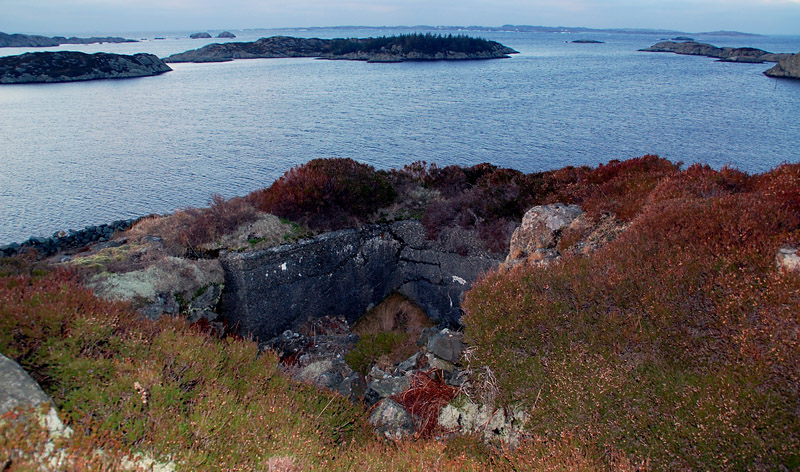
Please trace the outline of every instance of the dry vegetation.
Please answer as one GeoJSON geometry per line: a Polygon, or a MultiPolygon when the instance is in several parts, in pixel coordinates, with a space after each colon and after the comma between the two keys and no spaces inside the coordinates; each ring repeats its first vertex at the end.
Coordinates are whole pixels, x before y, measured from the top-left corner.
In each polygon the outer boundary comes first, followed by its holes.
{"type": "Polygon", "coordinates": [[[800,421],[796,410],[800,400],[800,280],[797,275],[779,272],[773,263],[779,246],[800,241],[800,165],[785,165],[769,173],[752,177],[733,170],[693,166],[682,172],[662,172],[661,166],[644,166],[634,173],[619,173],[611,187],[605,184],[584,191],[584,199],[595,211],[615,207],[631,221],[630,227],[615,241],[589,258],[570,257],[550,268],[525,267],[487,277],[467,295],[464,323],[478,362],[493,369],[506,402],[520,401],[532,408],[531,431],[544,437],[559,437],[568,431],[598,453],[613,444],[630,456],[649,460],[653,469],[728,469],[769,470],[800,467],[800,421]],[[612,189],[632,188],[634,198],[612,189]]]}
{"type": "MultiPolygon", "coordinates": [[[[48,272],[19,259],[0,261],[0,351],[21,363],[54,399],[64,419],[77,433],[62,445],[73,455],[101,462],[74,469],[111,468],[129,451],[142,451],[185,470],[793,470],[800,466],[800,276],[775,270],[774,257],[780,245],[800,243],[800,164],[786,165],[754,177],[734,170],[692,166],[685,170],[653,155],[591,168],[567,168],[529,175],[488,165],[440,168],[419,163],[387,173],[345,159],[299,166],[268,189],[234,202],[217,201],[211,209],[189,211],[162,229],[178,252],[198,247],[252,221],[251,211],[266,209],[320,229],[380,220],[388,214],[420,217],[431,235],[450,224],[479,230],[488,246],[506,244],[512,225],[530,205],[554,202],[582,204],[592,218],[620,219],[629,226],[614,242],[587,256],[572,253],[548,268],[522,266],[486,277],[467,294],[465,321],[471,368],[491,376],[499,401],[524,405],[531,416],[529,437],[514,451],[493,448],[470,436],[389,444],[375,439],[365,422],[366,411],[338,396],[294,383],[280,372],[274,354],[257,355],[256,343],[235,338],[215,339],[174,319],[146,322],[126,306],[97,300],[67,271],[48,272]],[[98,447],[114,452],[99,460],[86,453],[98,447]]],[[[31,469],[30,454],[46,447],[34,425],[7,421],[0,426],[0,467],[10,471],[31,469]]],[[[448,398],[453,392],[419,379],[401,401],[424,417],[426,408],[448,398]]],[[[376,312],[374,330],[420,324],[398,306],[376,312]]]]}

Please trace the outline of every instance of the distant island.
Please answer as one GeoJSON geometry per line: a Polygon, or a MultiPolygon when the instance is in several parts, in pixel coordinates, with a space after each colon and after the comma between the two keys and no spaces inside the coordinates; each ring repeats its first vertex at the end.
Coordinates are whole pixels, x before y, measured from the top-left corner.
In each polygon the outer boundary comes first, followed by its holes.
{"type": "Polygon", "coordinates": [[[260,39],[254,42],[237,42],[208,44],[202,48],[172,55],[163,60],[169,63],[192,62],[224,62],[236,59],[306,57],[336,60],[351,60],[373,62],[391,62],[445,60],[467,60],[505,58],[518,52],[497,42],[460,35],[414,34],[387,37],[338,39],[298,38],[283,36],[276,36],[260,39]]]}
{"type": "Polygon", "coordinates": [[[0,84],[45,83],[49,83],[143,77],[158,75],[173,70],[154,55],[142,53],[133,55],[125,55],[102,53],[90,54],[68,51],[38,52],[0,58],[0,84]]]}
{"type": "Polygon", "coordinates": [[[604,42],[602,41],[586,39],[580,39],[576,40],[573,40],[572,43],[581,44],[604,44],[604,42]]]}
{"type": "Polygon", "coordinates": [[[679,42],[671,41],[664,41],[647,48],[638,50],[645,52],[666,52],[684,55],[697,55],[715,58],[725,62],[739,62],[752,63],[777,62],[786,57],[792,56],[788,53],[773,53],[756,48],[744,47],[738,48],[724,47],[720,48],[709,44],[692,41],[683,41],[679,42]]]}
{"type": "Polygon", "coordinates": [[[60,36],[50,37],[36,35],[14,34],[7,34],[0,31],[0,47],[51,47],[58,46],[62,44],[84,44],[107,43],[122,43],[139,42],[135,40],[120,37],[96,37],[84,38],[72,37],[68,38],[60,36]]]}
{"type": "Polygon", "coordinates": [[[683,42],[666,41],[638,51],[649,52],[667,52],[684,55],[696,55],[716,58],[720,61],[725,62],[752,63],[777,62],[778,64],[763,73],[770,77],[800,79],[800,54],[782,53],[772,53],[760,49],[747,47],[737,48],[725,47],[721,48],[708,44],[691,41],[683,42]]]}

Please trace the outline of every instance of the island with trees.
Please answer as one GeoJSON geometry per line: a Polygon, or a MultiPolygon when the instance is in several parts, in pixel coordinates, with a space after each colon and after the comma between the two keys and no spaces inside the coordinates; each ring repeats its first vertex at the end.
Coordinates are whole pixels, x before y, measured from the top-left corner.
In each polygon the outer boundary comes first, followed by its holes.
{"type": "Polygon", "coordinates": [[[336,60],[352,60],[372,62],[390,62],[448,60],[466,60],[507,58],[516,51],[497,42],[463,35],[441,35],[412,33],[386,37],[335,39],[301,38],[278,36],[260,39],[254,42],[236,42],[210,44],[202,48],[172,55],[164,59],[167,63],[192,62],[224,62],[236,59],[306,57],[336,60]]]}

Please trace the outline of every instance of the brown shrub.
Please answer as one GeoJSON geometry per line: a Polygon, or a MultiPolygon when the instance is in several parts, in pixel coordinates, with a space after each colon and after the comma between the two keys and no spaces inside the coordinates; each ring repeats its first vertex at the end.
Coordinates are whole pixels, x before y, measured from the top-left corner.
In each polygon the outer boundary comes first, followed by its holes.
{"type": "Polygon", "coordinates": [[[446,384],[441,377],[440,372],[432,371],[430,372],[416,372],[412,378],[410,387],[393,398],[409,412],[414,419],[415,427],[414,439],[431,438],[436,434],[443,432],[438,422],[438,418],[442,408],[451,402],[459,389],[446,384]]]}
{"type": "Polygon", "coordinates": [[[359,163],[351,159],[315,159],[305,164],[292,168],[268,188],[253,193],[247,198],[259,209],[306,225],[313,229],[320,230],[340,229],[361,224],[373,213],[379,209],[390,204],[396,198],[396,193],[385,174],[378,172],[371,166],[359,163]]]}
{"type": "Polygon", "coordinates": [[[257,220],[257,212],[251,202],[243,198],[235,198],[228,200],[217,194],[211,196],[210,206],[206,208],[188,208],[166,216],[153,216],[144,218],[135,224],[126,234],[129,240],[139,241],[146,236],[156,236],[161,238],[166,252],[171,255],[183,255],[187,250],[194,251],[201,246],[236,230],[240,225],[257,220]]]}
{"type": "Polygon", "coordinates": [[[467,339],[476,347],[476,360],[494,371],[505,400],[533,405],[532,432],[552,438],[571,431],[590,440],[589,448],[600,452],[611,443],[638,458],[650,458],[653,468],[706,470],[715,467],[768,469],[796,463],[800,439],[800,422],[794,412],[800,398],[800,343],[796,334],[800,331],[800,278],[774,270],[774,254],[783,243],[800,241],[800,165],[785,165],[763,175],[750,177],[729,169],[717,171],[697,165],[679,173],[662,162],[641,162],[626,169],[605,169],[594,176],[574,172],[591,187],[585,191],[568,190],[592,210],[615,208],[631,221],[629,228],[614,241],[587,258],[568,257],[548,268],[520,267],[506,273],[491,275],[474,286],[464,302],[467,339]]]}

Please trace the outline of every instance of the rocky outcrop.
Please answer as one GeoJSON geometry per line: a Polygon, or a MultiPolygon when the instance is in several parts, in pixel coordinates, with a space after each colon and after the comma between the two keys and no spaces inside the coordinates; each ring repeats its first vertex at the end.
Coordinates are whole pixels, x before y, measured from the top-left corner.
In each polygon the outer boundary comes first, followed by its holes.
{"type": "Polygon", "coordinates": [[[310,57],[337,60],[352,60],[376,62],[391,62],[437,60],[462,60],[503,58],[518,52],[497,42],[480,40],[480,46],[470,50],[452,50],[445,47],[419,49],[392,42],[392,38],[386,39],[388,43],[382,46],[374,44],[375,38],[335,40],[312,38],[299,38],[280,36],[260,39],[254,42],[236,42],[210,44],[202,48],[172,55],[164,59],[167,63],[192,62],[223,62],[237,59],[310,57]]]}
{"type": "Polygon", "coordinates": [[[154,262],[144,269],[120,273],[102,272],[89,278],[85,284],[99,296],[110,300],[131,301],[147,318],[156,319],[164,315],[183,315],[191,322],[196,322],[202,319],[208,322],[215,322],[219,316],[216,311],[222,290],[224,277],[222,268],[217,260],[195,260],[166,256],[154,262]]]}
{"type": "Polygon", "coordinates": [[[328,314],[340,315],[351,323],[394,291],[399,292],[418,305],[434,320],[448,324],[459,324],[461,316],[460,303],[465,292],[480,275],[497,266],[501,261],[485,252],[478,241],[473,241],[458,234],[449,234],[437,242],[426,240],[423,226],[414,220],[390,224],[374,225],[328,233],[295,244],[251,252],[229,252],[221,254],[220,261],[225,270],[225,291],[222,296],[221,309],[230,326],[236,326],[240,333],[267,340],[286,330],[328,314]]]}
{"type": "Polygon", "coordinates": [[[209,33],[205,32],[197,32],[199,33],[194,33],[189,36],[192,39],[205,39],[212,38],[212,37],[209,33]]]}
{"type": "Polygon", "coordinates": [[[560,258],[563,254],[586,255],[604,246],[615,239],[627,228],[627,224],[617,219],[611,214],[605,214],[595,218],[590,218],[576,205],[557,204],[538,206],[530,208],[523,217],[522,223],[513,233],[505,266],[510,267],[523,263],[538,265],[546,265],[560,258]]]}
{"type": "Polygon", "coordinates": [[[0,416],[10,411],[18,409],[37,408],[46,405],[39,417],[40,423],[47,429],[51,436],[56,437],[64,435],[69,436],[73,432],[68,427],[64,426],[55,409],[52,401],[35,381],[14,361],[0,354],[0,416]]]}
{"type": "Polygon", "coordinates": [[[228,31],[223,31],[217,35],[217,38],[222,38],[231,39],[236,38],[236,35],[228,31]]]}
{"type": "Polygon", "coordinates": [[[603,41],[593,40],[583,39],[579,39],[577,40],[573,40],[572,43],[581,44],[604,44],[604,42],[603,41]]]}
{"type": "Polygon", "coordinates": [[[525,213],[521,225],[514,232],[511,239],[509,253],[506,260],[506,264],[514,264],[525,260],[534,261],[545,261],[559,256],[556,246],[562,231],[584,213],[578,205],[566,205],[558,203],[554,204],[534,207],[525,213]]]}
{"type": "Polygon", "coordinates": [[[38,52],[0,58],[0,84],[43,83],[64,82],[141,77],[158,75],[173,70],[153,54],[122,55],[103,53],[90,54],[68,51],[59,52],[38,52]]]}
{"type": "Polygon", "coordinates": [[[668,41],[660,42],[650,47],[639,50],[645,52],[666,52],[684,55],[696,55],[716,58],[722,61],[729,62],[743,62],[750,63],[777,62],[782,58],[788,56],[788,54],[776,54],[759,49],[746,47],[741,48],[721,47],[717,47],[710,44],[691,41],[682,42],[668,41]]]}
{"type": "Polygon", "coordinates": [[[800,53],[780,59],[775,66],[764,72],[764,74],[770,77],[789,78],[800,79],[800,53]]]}
{"type": "Polygon", "coordinates": [[[118,37],[97,37],[83,38],[73,37],[67,38],[59,36],[53,37],[49,37],[37,35],[13,34],[8,34],[0,32],[0,47],[52,47],[64,44],[83,44],[106,43],[116,43],[139,42],[135,40],[118,37]]]}

